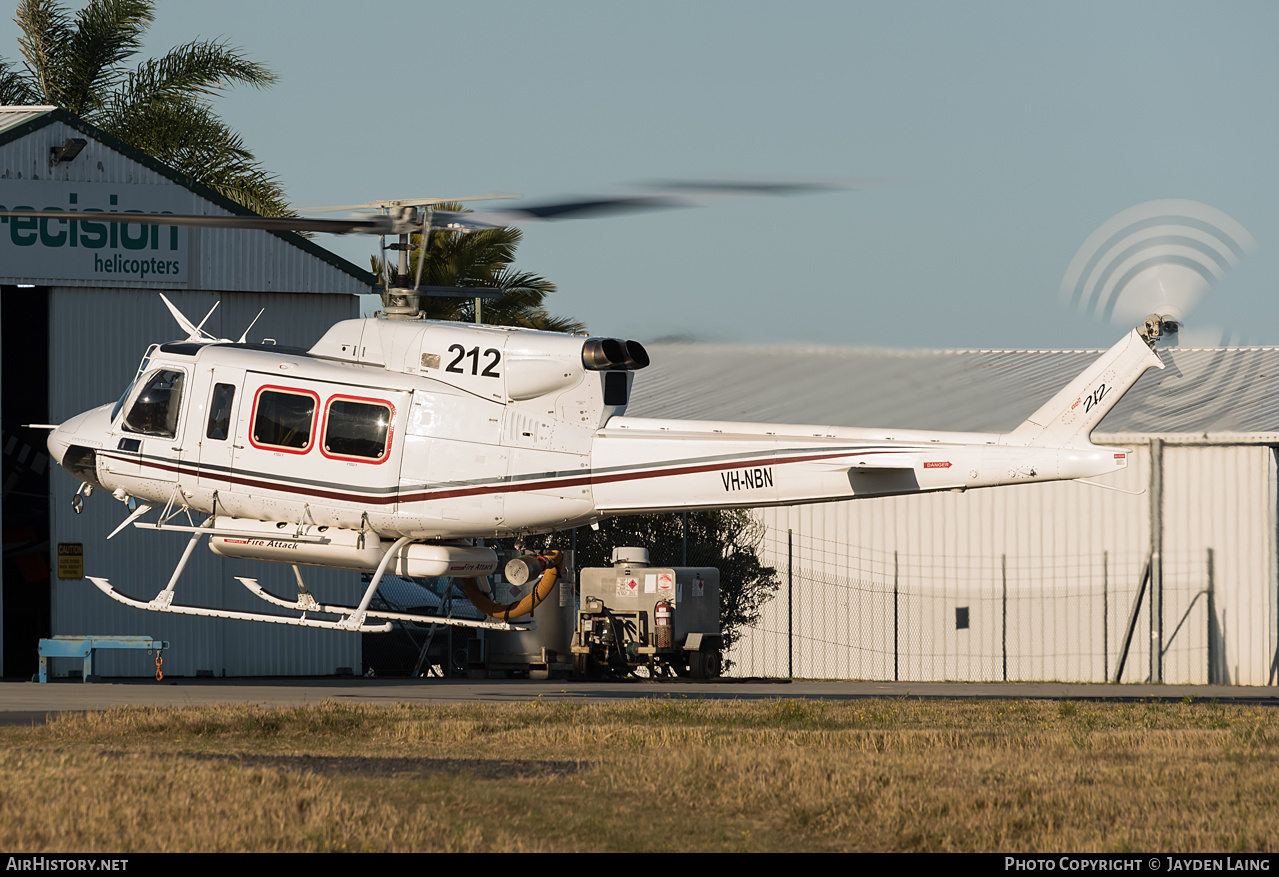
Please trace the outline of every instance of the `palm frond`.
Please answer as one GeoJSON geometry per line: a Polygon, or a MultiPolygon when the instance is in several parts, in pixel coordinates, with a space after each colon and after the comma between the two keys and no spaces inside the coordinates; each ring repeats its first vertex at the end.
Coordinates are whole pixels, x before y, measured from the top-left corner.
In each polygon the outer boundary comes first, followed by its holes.
{"type": "Polygon", "coordinates": [[[242,139],[208,108],[201,105],[180,105],[156,103],[119,116],[112,115],[102,120],[104,129],[250,209],[267,216],[291,215],[282,185],[278,178],[264,170],[245,146],[242,139]]]}
{"type": "Polygon", "coordinates": [[[65,102],[63,107],[87,119],[105,102],[108,95],[119,86],[125,75],[120,65],[141,50],[144,35],[154,21],[154,6],[150,0],[93,0],[76,15],[76,26],[68,41],[65,102]]]}
{"type": "Polygon", "coordinates": [[[236,50],[223,43],[207,42],[194,42],[171,50],[163,58],[147,60],[126,76],[113,97],[112,114],[125,114],[153,104],[170,104],[180,106],[196,103],[204,104],[234,83],[258,88],[270,87],[278,78],[264,66],[247,60],[236,50]]]}
{"type": "Polygon", "coordinates": [[[0,102],[17,104],[44,103],[60,106],[248,208],[266,215],[291,215],[280,180],[263,169],[239,137],[213,110],[211,100],[233,84],[264,88],[276,82],[276,75],[224,42],[195,41],[173,48],[160,58],[143,61],[130,71],[122,65],[139,52],[155,16],[155,0],[91,0],[73,17],[55,0],[20,0],[16,19],[23,32],[19,40],[26,68],[25,74],[0,58],[0,102]]]}
{"type": "Polygon", "coordinates": [[[22,0],[16,11],[15,20],[22,32],[17,40],[41,102],[64,107],[67,89],[65,80],[66,58],[72,38],[69,16],[65,10],[50,0],[22,0]]]}
{"type": "MultiPolygon", "coordinates": [[[[580,321],[551,315],[544,306],[546,298],[555,291],[555,284],[541,276],[510,268],[523,233],[517,228],[496,228],[467,233],[440,231],[432,233],[422,273],[422,284],[428,286],[491,288],[501,291],[501,297],[482,302],[483,322],[490,325],[505,325],[559,332],[584,332],[586,327],[580,321]]],[[[475,300],[429,296],[422,299],[421,308],[429,319],[475,322],[475,300]]],[[[372,272],[390,285],[398,267],[378,256],[371,256],[372,272]]],[[[410,253],[409,276],[415,278],[421,250],[416,248],[410,253]]],[[[462,213],[461,205],[439,205],[439,210],[462,213]]],[[[413,235],[410,240],[417,248],[421,236],[413,235]]]]}
{"type": "Polygon", "coordinates": [[[13,67],[7,60],[0,58],[0,105],[28,105],[40,103],[39,95],[34,91],[29,77],[13,67]]]}

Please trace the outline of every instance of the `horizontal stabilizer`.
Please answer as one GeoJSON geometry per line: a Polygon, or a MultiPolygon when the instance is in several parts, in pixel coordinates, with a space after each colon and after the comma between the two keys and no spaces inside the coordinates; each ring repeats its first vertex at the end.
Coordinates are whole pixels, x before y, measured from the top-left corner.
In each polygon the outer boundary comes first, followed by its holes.
{"type": "Polygon", "coordinates": [[[862,456],[851,466],[842,467],[856,471],[865,470],[913,470],[921,464],[922,456],[917,453],[888,453],[869,456],[862,456]]]}
{"type": "Polygon", "coordinates": [[[913,470],[920,464],[921,456],[918,452],[877,452],[875,453],[861,453],[851,456],[833,459],[807,461],[795,464],[795,469],[822,472],[893,470],[913,470]]]}

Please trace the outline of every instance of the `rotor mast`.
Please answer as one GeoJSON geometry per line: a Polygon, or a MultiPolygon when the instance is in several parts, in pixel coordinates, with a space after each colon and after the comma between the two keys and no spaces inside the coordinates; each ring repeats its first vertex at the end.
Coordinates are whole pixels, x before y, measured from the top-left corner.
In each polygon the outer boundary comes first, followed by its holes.
{"type": "Polygon", "coordinates": [[[419,285],[429,239],[432,211],[430,206],[420,208],[416,206],[388,206],[387,210],[397,231],[398,241],[382,248],[398,251],[397,268],[392,281],[393,285],[388,284],[384,306],[385,315],[392,318],[413,319],[421,315],[419,285]],[[420,249],[417,275],[411,288],[409,274],[409,252],[414,249],[420,249]],[[416,229],[420,239],[417,244],[412,243],[411,238],[416,229]]]}
{"type": "MultiPolygon", "coordinates": [[[[475,323],[482,323],[482,299],[500,297],[500,290],[482,288],[421,286],[421,280],[427,256],[436,204],[446,203],[446,199],[414,199],[410,200],[375,202],[366,206],[381,207],[389,221],[389,233],[397,235],[398,241],[383,245],[383,250],[397,250],[397,268],[385,289],[384,316],[393,319],[417,319],[422,317],[421,300],[423,295],[466,298],[473,298],[475,303],[475,323]],[[410,283],[410,253],[418,249],[419,257],[416,271],[410,283]],[[418,235],[418,243],[411,241],[414,235],[418,235]]],[[[461,201],[507,199],[515,196],[500,194],[494,194],[454,200],[461,201]]],[[[476,229],[459,224],[449,228],[465,234],[476,229]]]]}

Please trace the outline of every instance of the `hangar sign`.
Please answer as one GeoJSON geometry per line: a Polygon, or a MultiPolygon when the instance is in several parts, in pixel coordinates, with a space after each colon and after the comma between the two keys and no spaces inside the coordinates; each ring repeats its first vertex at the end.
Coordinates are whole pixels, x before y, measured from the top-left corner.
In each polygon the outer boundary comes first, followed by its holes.
{"type": "MultiPolygon", "coordinates": [[[[0,273],[14,280],[157,282],[184,287],[189,277],[188,229],[152,220],[122,223],[112,223],[58,218],[0,217],[0,273]]],[[[24,180],[6,180],[0,188],[0,210],[83,211],[87,212],[136,214],[147,216],[193,212],[194,194],[177,186],[24,180]]]]}

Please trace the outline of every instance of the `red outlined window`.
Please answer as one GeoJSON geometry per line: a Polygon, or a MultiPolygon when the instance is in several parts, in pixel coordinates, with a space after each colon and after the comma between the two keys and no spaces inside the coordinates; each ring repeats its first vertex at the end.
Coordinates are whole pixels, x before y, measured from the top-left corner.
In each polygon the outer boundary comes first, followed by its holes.
{"type": "Polygon", "coordinates": [[[264,386],[257,391],[254,402],[251,435],[251,445],[260,449],[299,454],[307,454],[313,443],[319,396],[312,391],[270,386],[264,386]]]}
{"type": "Polygon", "coordinates": [[[380,464],[389,458],[393,434],[394,406],[385,400],[338,395],[329,398],[326,404],[321,450],[324,456],[334,459],[380,464]]]}

